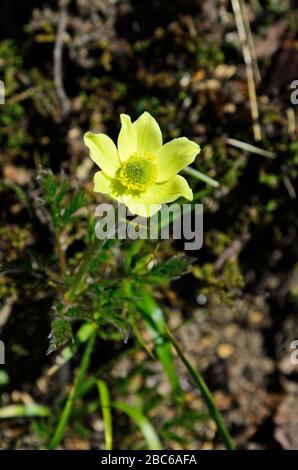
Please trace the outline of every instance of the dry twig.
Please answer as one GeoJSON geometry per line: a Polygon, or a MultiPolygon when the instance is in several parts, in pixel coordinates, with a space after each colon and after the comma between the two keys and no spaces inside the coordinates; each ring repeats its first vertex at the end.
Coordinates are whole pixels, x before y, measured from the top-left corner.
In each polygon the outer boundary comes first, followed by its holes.
{"type": "Polygon", "coordinates": [[[67,6],[68,0],[60,0],[60,10],[58,18],[57,32],[53,54],[54,66],[54,81],[57,93],[60,103],[62,116],[66,116],[68,114],[70,107],[69,100],[66,94],[63,83],[63,45],[64,39],[67,23],[67,6]]]}
{"type": "Polygon", "coordinates": [[[253,122],[253,128],[254,138],[256,141],[260,141],[262,137],[261,134],[261,128],[259,122],[259,114],[256,91],[254,72],[254,65],[253,67],[254,59],[254,54],[251,50],[250,43],[252,43],[252,37],[250,32],[248,34],[246,24],[248,24],[244,18],[245,16],[245,11],[244,2],[240,4],[240,0],[232,0],[232,6],[235,18],[235,20],[240,40],[246,69],[249,97],[251,109],[251,113],[253,122]]]}

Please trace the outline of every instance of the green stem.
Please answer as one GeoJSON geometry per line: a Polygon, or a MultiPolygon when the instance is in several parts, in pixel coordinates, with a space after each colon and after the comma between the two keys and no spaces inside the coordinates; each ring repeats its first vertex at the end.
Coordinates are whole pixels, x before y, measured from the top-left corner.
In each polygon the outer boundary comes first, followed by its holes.
{"type": "Polygon", "coordinates": [[[166,334],[176,350],[178,355],[195,382],[208,408],[210,414],[217,426],[218,431],[225,445],[228,450],[233,450],[235,449],[233,441],[221,415],[217,407],[213,397],[208,387],[200,373],[194,369],[184,354],[178,342],[170,332],[167,328],[166,330],[166,334]]]}
{"type": "Polygon", "coordinates": [[[72,301],[77,296],[81,289],[89,270],[90,264],[92,260],[99,248],[103,248],[105,241],[99,246],[99,241],[100,240],[96,239],[90,243],[87,249],[84,254],[81,264],[76,274],[75,274],[73,282],[70,289],[67,294],[67,299],[72,301]]]}
{"type": "MultiPolygon", "coordinates": [[[[73,301],[78,294],[80,294],[82,288],[89,270],[91,261],[96,254],[103,249],[110,238],[109,235],[115,234],[115,227],[111,228],[111,233],[108,233],[105,239],[100,242],[96,237],[89,245],[85,252],[80,266],[77,272],[74,277],[73,282],[70,288],[65,297],[68,301],[73,301]]],[[[118,219],[118,209],[119,208],[115,207],[115,221],[119,220],[118,219]]],[[[116,234],[117,232],[117,225],[116,227],[116,234]]]]}
{"type": "Polygon", "coordinates": [[[64,250],[62,249],[61,242],[61,235],[62,235],[60,231],[58,231],[58,233],[56,235],[56,242],[55,247],[58,260],[59,263],[60,273],[62,279],[66,270],[66,263],[64,250]]]}
{"type": "Polygon", "coordinates": [[[79,386],[82,382],[84,378],[89,365],[90,360],[96,336],[96,328],[91,335],[89,339],[84,352],[82,358],[79,369],[74,381],[72,388],[70,392],[64,408],[53,437],[49,445],[48,450],[54,450],[58,446],[63,437],[65,430],[67,424],[69,420],[74,403],[76,399],[79,386]]]}
{"type": "Polygon", "coordinates": [[[184,168],[183,171],[185,173],[198,179],[203,181],[208,184],[214,187],[218,187],[219,186],[219,182],[212,178],[204,174],[193,168],[188,166],[189,167],[184,168]]]}

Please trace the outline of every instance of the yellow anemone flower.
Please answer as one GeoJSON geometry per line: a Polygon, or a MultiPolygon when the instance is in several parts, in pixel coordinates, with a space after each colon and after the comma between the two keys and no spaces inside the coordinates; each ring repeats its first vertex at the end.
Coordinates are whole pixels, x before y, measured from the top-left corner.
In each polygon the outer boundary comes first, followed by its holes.
{"type": "Polygon", "coordinates": [[[121,114],[121,128],[118,138],[118,150],[110,138],[106,134],[87,132],[84,137],[85,145],[90,149],[90,158],[102,169],[94,175],[94,191],[106,194],[127,206],[131,213],[145,217],[149,217],[155,214],[160,208],[161,204],[175,201],[178,197],[182,196],[189,200],[193,199],[193,193],[186,180],[177,173],[193,162],[200,149],[199,145],[185,137],[177,138],[163,145],[161,131],[157,122],[148,112],[144,112],[133,124],[127,114],[121,114]]]}

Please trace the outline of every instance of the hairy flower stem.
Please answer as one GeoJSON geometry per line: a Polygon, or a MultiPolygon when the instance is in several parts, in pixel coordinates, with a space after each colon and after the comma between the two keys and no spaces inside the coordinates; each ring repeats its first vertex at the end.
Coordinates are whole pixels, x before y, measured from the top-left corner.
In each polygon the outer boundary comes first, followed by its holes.
{"type": "MultiPolygon", "coordinates": [[[[73,282],[69,290],[65,296],[66,301],[70,301],[71,302],[80,294],[83,289],[86,278],[87,277],[92,260],[105,246],[109,240],[109,232],[104,240],[98,240],[97,238],[91,242],[86,250],[85,250],[81,264],[76,274],[75,274],[73,282]]],[[[117,221],[118,212],[118,208],[116,206],[115,211],[115,221],[117,221]]],[[[117,228],[113,227],[111,231],[113,234],[117,233],[117,228]]]]}
{"type": "Polygon", "coordinates": [[[60,273],[61,277],[63,277],[66,270],[66,264],[65,253],[63,249],[61,241],[62,236],[62,232],[61,234],[60,230],[56,236],[56,242],[55,247],[58,260],[59,264],[60,273]]]}
{"type": "Polygon", "coordinates": [[[70,289],[66,295],[66,299],[69,301],[73,301],[81,291],[87,275],[89,270],[90,264],[94,256],[98,253],[99,249],[102,249],[105,244],[106,240],[103,241],[101,245],[98,239],[91,242],[85,252],[80,266],[76,274],[75,274],[73,282],[70,289]]]}

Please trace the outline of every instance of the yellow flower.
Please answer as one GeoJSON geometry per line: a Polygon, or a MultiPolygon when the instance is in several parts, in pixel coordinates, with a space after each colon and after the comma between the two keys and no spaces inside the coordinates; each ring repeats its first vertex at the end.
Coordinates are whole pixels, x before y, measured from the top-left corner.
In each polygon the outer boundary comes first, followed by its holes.
{"type": "Polygon", "coordinates": [[[133,124],[127,114],[120,114],[122,126],[118,138],[118,150],[110,138],[104,134],[95,134],[91,132],[87,132],[84,137],[84,141],[90,152],[90,157],[102,169],[94,175],[94,191],[107,194],[118,201],[125,204],[132,213],[145,217],[150,217],[160,209],[161,204],[175,201],[178,197],[182,196],[189,200],[193,199],[193,194],[186,180],[177,173],[193,162],[200,149],[199,145],[185,137],[177,138],[163,145],[161,131],[157,122],[148,112],[144,112],[133,124]]]}

